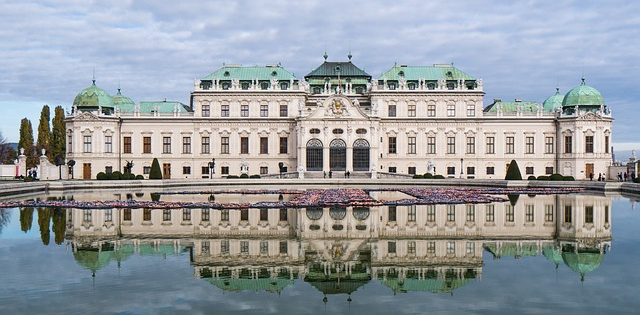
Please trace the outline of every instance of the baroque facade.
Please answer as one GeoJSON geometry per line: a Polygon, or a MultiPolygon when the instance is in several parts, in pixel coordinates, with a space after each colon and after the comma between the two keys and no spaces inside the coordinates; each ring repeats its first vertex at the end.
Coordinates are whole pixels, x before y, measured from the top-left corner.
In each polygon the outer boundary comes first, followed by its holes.
{"type": "Polygon", "coordinates": [[[325,61],[303,78],[297,78],[280,65],[246,67],[228,64],[195,82],[188,105],[171,101],[135,103],[119,91],[113,96],[93,84],[79,93],[74,100],[72,113],[66,118],[67,134],[67,157],[76,161],[75,172],[81,178],[95,178],[98,172],[122,171],[128,162],[133,162],[133,173],[148,175],[153,158],[158,158],[165,178],[214,178],[240,174],[270,176],[284,173],[290,177],[321,177],[330,172],[342,176],[347,170],[355,177],[375,178],[391,173],[411,175],[429,173],[462,178],[504,178],[509,161],[516,160],[524,176],[558,173],[580,179],[606,172],[611,163],[611,113],[599,91],[583,83],[563,94],[558,91],[543,103],[496,100],[484,108],[483,82],[448,64],[425,66],[395,65],[376,79],[349,61],[328,62],[325,54],[325,61]]]}

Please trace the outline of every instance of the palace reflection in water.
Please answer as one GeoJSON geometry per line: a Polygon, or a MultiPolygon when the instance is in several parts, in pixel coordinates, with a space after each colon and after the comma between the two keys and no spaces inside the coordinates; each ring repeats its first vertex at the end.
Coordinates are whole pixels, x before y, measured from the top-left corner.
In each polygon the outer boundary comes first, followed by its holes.
{"type": "Polygon", "coordinates": [[[378,280],[396,293],[413,291],[450,292],[482,276],[483,251],[489,251],[495,258],[543,255],[556,266],[566,263],[583,281],[588,273],[598,268],[611,244],[611,197],[582,195],[548,195],[531,197],[522,194],[517,201],[488,204],[436,205],[287,209],[256,209],[234,210],[191,209],[155,210],[145,209],[95,210],[67,209],[65,238],[72,244],[74,258],[78,263],[95,273],[110,263],[122,264],[130,255],[174,255],[188,252],[196,278],[201,278],[226,291],[242,291],[246,290],[279,292],[299,278],[326,294],[350,294],[369,281],[378,280]]]}

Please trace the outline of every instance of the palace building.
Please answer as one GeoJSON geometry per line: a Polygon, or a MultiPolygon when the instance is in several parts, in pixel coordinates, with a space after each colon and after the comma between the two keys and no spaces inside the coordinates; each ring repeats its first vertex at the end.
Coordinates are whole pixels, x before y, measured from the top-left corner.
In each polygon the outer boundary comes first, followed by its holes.
{"type": "Polygon", "coordinates": [[[67,157],[76,161],[74,172],[80,178],[95,178],[98,172],[122,171],[128,162],[133,162],[133,173],[148,176],[153,158],[158,158],[165,178],[216,178],[234,175],[284,176],[302,178],[322,177],[330,172],[341,177],[348,171],[353,177],[372,178],[430,173],[459,178],[504,178],[508,164],[516,159],[524,177],[558,173],[580,179],[606,174],[611,162],[611,112],[600,92],[582,82],[564,94],[558,90],[542,103],[515,100],[511,102],[495,100],[485,108],[483,82],[449,64],[426,66],[395,65],[378,77],[373,77],[354,64],[350,54],[347,61],[330,62],[325,54],[323,63],[303,78],[298,78],[280,65],[254,66],[226,65],[195,82],[189,104],[172,101],[135,102],[118,91],[112,96],[94,83],[75,96],[72,113],[66,118],[67,134],[67,157]]]}

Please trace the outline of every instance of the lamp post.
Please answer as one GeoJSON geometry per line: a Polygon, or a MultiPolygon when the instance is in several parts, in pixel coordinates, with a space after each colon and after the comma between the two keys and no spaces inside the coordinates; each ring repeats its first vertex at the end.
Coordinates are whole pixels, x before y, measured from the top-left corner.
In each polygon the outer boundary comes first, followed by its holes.
{"type": "Polygon", "coordinates": [[[284,164],[283,162],[279,162],[278,167],[279,165],[279,177],[282,178],[283,168],[284,168],[284,164]]]}
{"type": "Polygon", "coordinates": [[[74,172],[73,172],[75,164],[76,164],[75,160],[69,160],[67,163],[67,164],[69,171],[70,176],[71,174],[71,179],[74,179],[74,172]]]}
{"type": "Polygon", "coordinates": [[[215,158],[212,158],[212,162],[211,160],[208,164],[208,166],[210,170],[210,179],[212,179],[214,174],[215,174],[215,158]]]}
{"type": "Polygon", "coordinates": [[[463,163],[464,159],[462,158],[460,159],[461,165],[460,178],[462,179],[464,176],[463,177],[464,173],[463,163]]]}

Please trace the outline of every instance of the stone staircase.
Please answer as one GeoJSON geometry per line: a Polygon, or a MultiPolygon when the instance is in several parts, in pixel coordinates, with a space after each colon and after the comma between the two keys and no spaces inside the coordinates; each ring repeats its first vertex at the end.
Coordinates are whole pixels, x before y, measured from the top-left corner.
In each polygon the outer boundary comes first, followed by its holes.
{"type": "MultiPolygon", "coordinates": [[[[350,177],[352,179],[366,179],[371,178],[371,173],[369,172],[351,172],[350,177]]],[[[323,172],[305,172],[304,177],[308,179],[321,179],[325,178],[323,172]]],[[[335,179],[344,179],[344,172],[340,171],[336,171],[338,172],[333,172],[333,174],[332,178],[335,179]]],[[[326,174],[326,179],[330,179],[327,171],[326,174]]]]}

